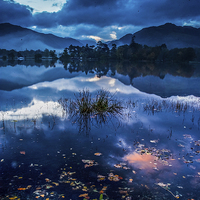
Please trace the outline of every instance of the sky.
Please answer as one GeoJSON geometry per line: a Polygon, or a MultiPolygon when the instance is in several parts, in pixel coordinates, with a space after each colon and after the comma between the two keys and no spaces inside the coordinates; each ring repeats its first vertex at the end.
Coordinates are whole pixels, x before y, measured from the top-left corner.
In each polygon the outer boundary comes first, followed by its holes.
{"type": "Polygon", "coordinates": [[[0,23],[9,23],[32,29],[33,30],[44,33],[51,33],[58,36],[65,37],[71,37],[77,39],[94,39],[97,41],[108,41],[118,39],[129,33],[134,33],[146,27],[153,26],[158,26],[168,22],[173,23],[179,26],[183,26],[188,25],[199,28],[200,26],[200,0],[158,0],[160,1],[152,0],[0,0],[0,23]]]}

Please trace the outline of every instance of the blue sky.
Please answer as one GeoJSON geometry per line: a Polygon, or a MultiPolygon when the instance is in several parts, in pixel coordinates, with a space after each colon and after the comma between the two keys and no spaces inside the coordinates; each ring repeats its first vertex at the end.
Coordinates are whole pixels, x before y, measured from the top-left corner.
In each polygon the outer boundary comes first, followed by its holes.
{"type": "Polygon", "coordinates": [[[200,1],[196,0],[158,0],[160,1],[152,0],[0,0],[0,23],[4,23],[7,22],[24,27],[30,28],[37,31],[45,33],[52,33],[59,36],[66,37],[72,37],[76,39],[91,39],[107,41],[110,40],[118,39],[126,34],[135,32],[149,26],[157,26],[169,22],[180,26],[189,25],[196,27],[200,27],[200,14],[199,10],[200,6],[200,1]]]}

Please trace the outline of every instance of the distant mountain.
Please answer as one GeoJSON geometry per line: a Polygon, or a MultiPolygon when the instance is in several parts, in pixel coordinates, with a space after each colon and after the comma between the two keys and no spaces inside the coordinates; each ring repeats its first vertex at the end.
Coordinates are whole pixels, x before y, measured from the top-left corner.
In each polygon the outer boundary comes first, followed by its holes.
{"type": "Polygon", "coordinates": [[[80,44],[81,42],[85,47],[87,43],[89,45],[87,46],[92,46],[92,45],[96,46],[96,44],[97,44],[95,40],[79,40],[80,44]]]}
{"type": "Polygon", "coordinates": [[[145,44],[149,46],[158,46],[163,44],[164,43],[167,45],[168,49],[177,48],[191,47],[195,48],[196,47],[200,47],[200,30],[199,28],[195,28],[188,26],[182,26],[184,27],[173,25],[175,24],[167,23],[165,24],[157,27],[153,27],[145,28],[140,31],[139,31],[134,34],[135,38],[135,42],[139,43],[144,45],[145,44]]]}
{"type": "MultiPolygon", "coordinates": [[[[52,34],[46,34],[37,32],[30,29],[19,26],[13,25],[9,23],[2,23],[0,26],[0,49],[6,49],[24,50],[26,49],[31,50],[31,49],[35,50],[39,49],[44,50],[45,48],[49,49],[62,50],[65,48],[70,46],[71,44],[75,46],[85,46],[87,43],[90,47],[92,45],[96,45],[95,41],[89,40],[76,40],[72,38],[64,38],[56,36],[52,34]]],[[[160,26],[154,26],[143,29],[133,34],[128,34],[124,36],[118,40],[114,40],[107,43],[110,48],[112,48],[112,44],[119,46],[126,44],[130,44],[133,36],[135,36],[135,42],[144,45],[153,46],[157,46],[161,45],[165,43],[169,49],[175,48],[192,47],[200,47],[200,28],[194,28],[189,26],[185,26],[181,27],[170,23],[165,24],[160,26]]]]}
{"type": "Polygon", "coordinates": [[[125,44],[129,45],[131,42],[133,35],[131,34],[126,34],[126,35],[122,37],[118,40],[115,40],[108,42],[107,43],[110,49],[111,47],[112,49],[112,44],[116,44],[118,46],[125,45],[125,44]]]}
{"type": "Polygon", "coordinates": [[[75,46],[83,46],[83,44],[77,40],[76,40],[72,38],[64,38],[56,36],[52,34],[46,34],[37,32],[30,29],[25,28],[7,23],[3,23],[1,24],[0,25],[0,48],[10,50],[8,49],[23,50],[27,50],[25,49],[32,50],[30,49],[37,50],[37,49],[44,50],[45,48],[49,49],[62,50],[65,48],[70,46],[71,44],[75,46]]]}
{"type": "Polygon", "coordinates": [[[200,47],[200,28],[195,28],[188,26],[177,26],[173,24],[169,23],[159,26],[154,26],[146,28],[144,28],[141,30],[133,34],[128,34],[118,40],[109,42],[109,46],[110,46],[114,43],[118,45],[126,44],[130,44],[132,36],[135,36],[135,42],[136,42],[143,45],[152,46],[157,46],[161,45],[165,43],[167,45],[168,49],[176,48],[193,47],[193,48],[200,47]]]}

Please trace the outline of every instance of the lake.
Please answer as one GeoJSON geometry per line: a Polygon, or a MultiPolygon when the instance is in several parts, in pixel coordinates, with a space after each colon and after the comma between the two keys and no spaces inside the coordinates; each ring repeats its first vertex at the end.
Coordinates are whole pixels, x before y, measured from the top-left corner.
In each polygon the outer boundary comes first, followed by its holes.
{"type": "Polygon", "coordinates": [[[20,63],[1,65],[0,70],[0,186],[0,199],[65,199],[69,200],[84,199],[123,199],[127,200],[144,199],[199,199],[200,193],[200,129],[200,65],[188,65],[140,63],[94,63],[96,62],[62,64],[58,62],[50,66],[36,63],[31,65],[20,61],[20,63]],[[111,97],[121,102],[124,110],[119,114],[72,115],[66,107],[60,102],[67,100],[72,101],[76,99],[81,91],[88,90],[93,98],[102,89],[108,91],[111,97]]]}

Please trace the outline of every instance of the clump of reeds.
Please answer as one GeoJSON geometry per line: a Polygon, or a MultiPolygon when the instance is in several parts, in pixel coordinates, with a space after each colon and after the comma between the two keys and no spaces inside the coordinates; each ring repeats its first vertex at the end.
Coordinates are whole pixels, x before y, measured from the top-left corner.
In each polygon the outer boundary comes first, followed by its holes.
{"type": "Polygon", "coordinates": [[[83,90],[79,92],[79,95],[75,95],[76,99],[71,101],[71,108],[80,114],[100,114],[104,113],[121,114],[122,109],[123,109],[121,101],[114,99],[113,95],[108,91],[103,89],[99,90],[98,89],[97,93],[93,99],[89,91],[90,90],[83,90]]]}
{"type": "Polygon", "coordinates": [[[189,107],[188,103],[187,102],[173,101],[165,101],[167,100],[160,101],[152,100],[150,101],[149,101],[145,104],[143,106],[145,112],[146,110],[146,112],[154,114],[156,112],[166,111],[179,112],[184,112],[182,113],[186,112],[189,107]]]}
{"type": "Polygon", "coordinates": [[[83,90],[81,91],[77,94],[75,94],[75,99],[72,99],[67,101],[64,99],[59,101],[59,102],[63,107],[63,108],[71,114],[75,114],[86,115],[90,114],[91,115],[104,114],[108,113],[109,114],[119,114],[121,115],[123,108],[121,101],[118,100],[114,98],[114,94],[113,96],[109,91],[103,89],[99,90],[98,90],[96,95],[92,98],[92,96],[89,90],[83,90]]]}
{"type": "Polygon", "coordinates": [[[90,90],[82,90],[84,91],[80,91],[78,95],[75,95],[76,99],[71,101],[71,104],[70,107],[71,105],[74,111],[74,109],[81,114],[88,114],[92,113],[92,100],[91,95],[89,91],[90,90]]]}

